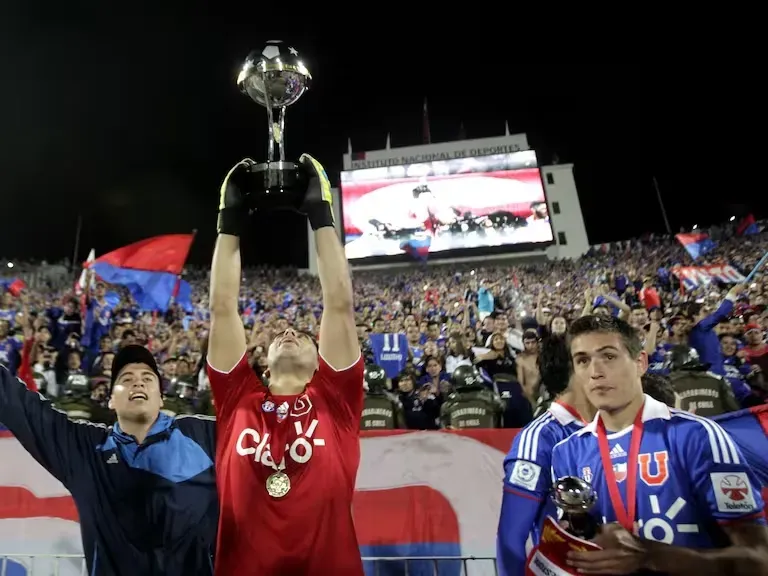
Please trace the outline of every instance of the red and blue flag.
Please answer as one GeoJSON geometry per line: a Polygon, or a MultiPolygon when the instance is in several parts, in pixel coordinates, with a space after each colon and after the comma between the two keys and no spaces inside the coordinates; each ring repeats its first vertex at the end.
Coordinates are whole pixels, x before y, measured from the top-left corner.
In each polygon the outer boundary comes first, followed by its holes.
{"type": "Polygon", "coordinates": [[[676,238],[689,254],[693,260],[695,260],[716,248],[716,243],[705,233],[695,233],[682,233],[675,235],[676,238]]]}
{"type": "Polygon", "coordinates": [[[412,238],[402,241],[399,248],[405,252],[405,253],[418,260],[425,261],[428,259],[430,246],[431,246],[431,238],[428,236],[420,238],[412,238]]]}
{"type": "Polygon", "coordinates": [[[174,234],[154,237],[137,242],[110,252],[87,264],[103,281],[112,284],[126,286],[141,310],[158,311],[166,311],[177,289],[177,284],[194,237],[194,234],[174,234]]]}
{"type": "Polygon", "coordinates": [[[740,221],[737,227],[737,234],[740,236],[755,235],[761,232],[760,227],[757,223],[755,219],[753,214],[748,214],[745,218],[740,221]]]}

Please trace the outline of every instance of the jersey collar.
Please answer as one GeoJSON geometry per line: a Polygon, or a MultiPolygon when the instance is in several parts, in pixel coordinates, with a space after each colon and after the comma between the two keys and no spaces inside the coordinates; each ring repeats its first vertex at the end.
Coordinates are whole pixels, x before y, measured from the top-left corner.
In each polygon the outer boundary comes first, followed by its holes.
{"type": "MultiPolygon", "coordinates": [[[[668,420],[672,417],[668,406],[665,404],[656,400],[645,394],[645,400],[643,408],[643,413],[641,419],[643,423],[656,419],[668,420]]],[[[599,417],[599,412],[592,421],[580,432],[596,434],[597,424],[599,417]]]]}
{"type": "Polygon", "coordinates": [[[564,426],[573,423],[583,425],[583,422],[564,406],[553,400],[548,409],[548,410],[557,421],[560,424],[564,426]]]}

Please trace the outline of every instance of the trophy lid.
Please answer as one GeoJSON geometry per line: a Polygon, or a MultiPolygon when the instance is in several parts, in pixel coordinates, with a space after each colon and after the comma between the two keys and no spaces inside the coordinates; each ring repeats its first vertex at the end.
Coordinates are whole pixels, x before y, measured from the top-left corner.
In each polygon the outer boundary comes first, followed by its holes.
{"type": "Polygon", "coordinates": [[[237,83],[241,91],[262,106],[273,108],[287,107],[298,101],[310,85],[312,77],[295,48],[280,40],[270,40],[261,51],[255,50],[249,54],[238,76],[237,83]]]}

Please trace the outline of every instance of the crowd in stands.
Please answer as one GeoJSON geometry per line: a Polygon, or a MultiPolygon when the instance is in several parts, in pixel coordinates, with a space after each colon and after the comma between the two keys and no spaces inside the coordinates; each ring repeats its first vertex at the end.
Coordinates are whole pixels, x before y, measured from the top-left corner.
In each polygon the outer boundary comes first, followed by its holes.
{"type": "MultiPolygon", "coordinates": [[[[727,384],[726,393],[733,394],[737,407],[766,402],[768,390],[763,374],[768,368],[768,347],[764,341],[768,327],[768,273],[759,274],[747,285],[712,281],[695,286],[681,284],[674,267],[729,263],[745,276],[768,250],[768,232],[742,236],[726,225],[710,232],[718,246],[694,263],[674,237],[650,237],[600,246],[579,259],[525,264],[417,264],[397,270],[353,272],[359,336],[369,363],[381,363],[369,343],[371,334],[404,334],[409,348],[389,373],[393,399],[404,407],[406,427],[427,429],[440,427],[440,406],[453,392],[452,373],[461,365],[476,365],[491,389],[501,379],[514,384],[503,393],[508,417],[498,424],[519,427],[547,403],[547,386],[541,386],[548,355],[573,319],[587,313],[620,315],[644,334],[650,373],[667,388],[670,384],[670,352],[680,345],[694,349],[687,365],[712,373],[727,384]]],[[[192,307],[183,311],[178,305],[163,313],[139,310],[122,289],[95,281],[81,298],[72,291],[28,286],[17,294],[6,290],[0,297],[0,361],[71,415],[111,423],[111,415],[106,404],[112,360],[118,347],[137,342],[154,351],[161,369],[168,413],[213,413],[204,367],[208,329],[207,272],[191,269],[184,275],[193,287],[192,307]]],[[[249,335],[247,352],[255,372],[264,373],[269,342],[289,325],[316,335],[322,307],[318,280],[293,269],[246,269],[241,299],[242,320],[249,335]]]]}

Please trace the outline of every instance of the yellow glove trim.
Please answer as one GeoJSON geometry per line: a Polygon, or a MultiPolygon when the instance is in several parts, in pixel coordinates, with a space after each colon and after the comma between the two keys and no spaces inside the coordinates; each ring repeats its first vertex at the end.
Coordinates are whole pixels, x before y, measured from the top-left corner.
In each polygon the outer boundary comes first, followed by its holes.
{"type": "Polygon", "coordinates": [[[251,166],[256,163],[252,159],[248,158],[244,158],[230,169],[223,181],[220,188],[220,201],[219,210],[223,210],[225,207],[225,197],[226,187],[229,180],[235,170],[241,166],[251,166]]]}
{"type": "Polygon", "coordinates": [[[330,182],[323,166],[318,161],[308,154],[305,153],[301,155],[300,162],[306,160],[310,161],[317,176],[320,182],[322,199],[332,205],[332,198],[330,182]]]}

